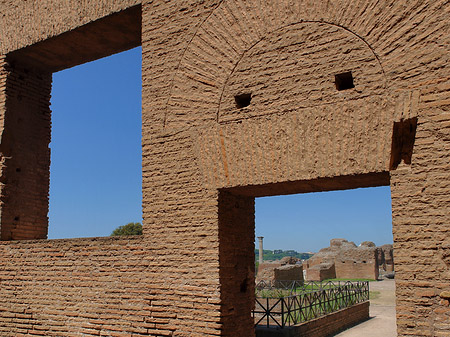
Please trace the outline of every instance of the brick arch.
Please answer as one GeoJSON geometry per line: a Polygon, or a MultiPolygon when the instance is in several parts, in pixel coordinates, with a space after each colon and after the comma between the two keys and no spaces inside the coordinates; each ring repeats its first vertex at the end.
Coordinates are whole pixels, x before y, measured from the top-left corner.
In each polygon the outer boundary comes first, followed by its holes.
{"type": "MultiPolygon", "coordinates": [[[[418,72],[413,69],[406,69],[409,62],[417,64],[416,69],[437,60],[413,58],[409,51],[422,47],[417,42],[429,31],[428,39],[433,40],[438,35],[433,27],[442,27],[443,23],[436,17],[424,16],[421,21],[412,25],[406,20],[425,11],[419,2],[408,4],[407,9],[402,3],[384,4],[373,1],[352,1],[330,2],[311,1],[289,2],[268,1],[262,5],[257,1],[232,1],[226,0],[221,2],[200,25],[182,55],[174,75],[165,111],[164,125],[169,128],[195,124],[212,119],[210,108],[217,100],[217,94],[224,82],[224,78],[231,73],[238,59],[253,45],[270,33],[285,26],[303,22],[326,22],[346,29],[362,39],[373,50],[376,57],[381,60],[391,87],[408,87],[404,77],[399,74],[399,69],[413,73],[418,72]],[[397,50],[391,49],[397,45],[402,47],[397,50]],[[399,12],[404,16],[399,20],[399,12]]],[[[443,4],[436,3],[435,10],[443,4]]]]}
{"type": "Polygon", "coordinates": [[[211,94],[210,102],[199,108],[186,99],[186,114],[175,115],[196,118],[195,123],[207,120],[208,127],[194,128],[192,139],[195,145],[196,155],[206,185],[213,188],[225,188],[309,180],[328,177],[388,172],[389,168],[393,121],[401,118],[395,105],[405,99],[387,92],[385,75],[381,65],[370,47],[360,38],[342,27],[322,22],[302,22],[285,26],[268,34],[248,48],[236,62],[229,74],[224,74],[214,95],[203,90],[207,84],[202,85],[191,75],[192,86],[185,90],[185,94],[194,99],[211,94]],[[356,89],[347,91],[337,91],[334,81],[334,75],[351,69],[355,76],[356,89]],[[252,105],[239,110],[234,103],[234,95],[248,90],[253,94],[252,105]]]}
{"type": "MultiPolygon", "coordinates": [[[[314,5],[304,2],[304,7],[296,3],[280,5],[277,1],[266,2],[263,7],[256,1],[222,1],[199,27],[183,54],[174,77],[164,119],[164,126],[175,128],[184,124],[190,125],[213,119],[210,110],[212,106],[220,101],[221,91],[239,61],[247,51],[272,34],[283,28],[303,22],[323,22],[340,27],[361,40],[373,51],[363,38],[328,15],[331,8],[316,4],[314,5]],[[317,10],[304,10],[313,8],[317,10]]],[[[354,11],[361,10],[360,6],[351,6],[354,11]]],[[[374,54],[375,59],[379,58],[374,54]]]]}
{"type": "Polygon", "coordinates": [[[324,22],[306,21],[280,27],[259,40],[243,53],[224,82],[217,105],[217,121],[222,122],[244,119],[265,115],[289,113],[289,111],[332,104],[341,106],[348,100],[359,100],[376,95],[385,95],[388,83],[381,63],[371,47],[362,39],[351,31],[337,25],[324,22]],[[335,83],[335,76],[350,72],[355,77],[356,90],[346,92],[338,90],[335,83]],[[233,98],[238,94],[253,91],[252,102],[256,101],[256,108],[252,109],[255,104],[249,105],[248,110],[236,109],[233,98]]]}

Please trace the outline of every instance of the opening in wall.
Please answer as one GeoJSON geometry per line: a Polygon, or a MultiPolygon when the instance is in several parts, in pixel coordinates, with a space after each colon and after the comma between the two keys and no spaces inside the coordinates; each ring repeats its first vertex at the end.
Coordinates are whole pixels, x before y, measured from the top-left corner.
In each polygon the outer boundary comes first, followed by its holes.
{"type": "MultiPolygon", "coordinates": [[[[394,274],[392,219],[390,190],[388,186],[344,190],[261,197],[255,199],[255,258],[256,282],[254,318],[257,334],[276,327],[280,324],[287,328],[291,325],[307,323],[309,313],[294,303],[310,303],[309,300],[321,301],[319,293],[313,295],[316,286],[327,284],[339,288],[339,281],[351,282],[355,290],[360,286],[358,282],[369,281],[370,292],[361,284],[361,293],[365,292],[371,303],[371,316],[389,317],[386,328],[395,335],[395,282],[391,279],[394,274]],[[275,304],[276,300],[286,304],[283,314],[275,304]],[[284,319],[290,315],[294,315],[289,320],[284,319]],[[267,310],[271,311],[268,318],[267,310]]],[[[330,291],[326,296],[337,296],[333,303],[340,301],[337,294],[344,290],[334,292],[330,291]]],[[[313,318],[325,316],[330,312],[314,312],[313,318]]],[[[319,308],[326,308],[330,303],[314,303],[319,308]]],[[[384,336],[385,330],[379,336],[384,336]]]]}
{"type": "MultiPolygon", "coordinates": [[[[296,250],[300,252],[316,252],[325,247],[329,246],[329,241],[334,238],[344,238],[357,244],[366,241],[372,241],[378,245],[393,242],[390,189],[387,185],[383,187],[364,188],[336,191],[295,194],[255,198],[255,214],[256,236],[264,236],[264,248],[278,252],[290,250],[296,250]]],[[[257,249],[258,247],[258,239],[255,243],[257,249]]],[[[254,251],[258,256],[258,250],[254,251]]],[[[271,260],[279,255],[275,255],[271,260]]]]}
{"type": "Polygon", "coordinates": [[[133,49],[59,72],[54,73],[51,103],[52,113],[52,128],[50,183],[49,239],[60,238],[107,236],[116,228],[131,222],[142,222],[141,161],[141,46],[133,49]]]}
{"type": "Polygon", "coordinates": [[[237,95],[235,97],[236,108],[240,109],[244,108],[250,105],[252,97],[251,93],[245,93],[237,95]]]}
{"type": "MultiPolygon", "coordinates": [[[[101,60],[102,58],[141,46],[141,4],[111,14],[61,34],[8,53],[1,66],[1,81],[6,90],[4,127],[1,142],[3,160],[1,167],[2,173],[0,235],[0,240],[20,240],[107,235],[110,231],[95,232],[101,222],[113,215],[116,206],[112,203],[101,215],[97,214],[101,204],[111,195],[120,194],[118,188],[110,187],[107,193],[105,178],[112,171],[122,169],[121,161],[127,163],[130,152],[123,147],[128,141],[125,133],[133,119],[133,112],[139,117],[141,85],[139,74],[135,93],[139,98],[135,100],[130,97],[124,98],[123,93],[134,85],[128,83],[128,65],[140,72],[140,47],[137,52],[137,61],[124,61],[113,64],[102,74],[95,74],[95,66],[116,59],[118,55],[101,60]],[[109,153],[108,159],[115,158],[115,162],[101,168],[89,163],[89,169],[84,168],[92,157],[104,159],[108,153],[105,149],[98,150],[98,143],[115,149],[109,153]],[[79,74],[91,67],[94,72],[67,79],[65,92],[59,85],[59,80],[74,72],[79,74]],[[50,145],[52,117],[49,101],[53,94],[53,141],[50,145]],[[110,129],[112,125],[121,125],[114,130],[113,137],[108,138],[102,131],[110,129]],[[96,181],[98,189],[104,189],[106,195],[100,196],[95,190],[89,189],[92,185],[96,181]],[[113,111],[120,111],[126,116],[126,120],[116,120],[113,111]],[[49,192],[50,178],[50,159],[52,160],[52,190],[49,192]],[[108,85],[124,86],[121,90],[106,89],[108,85]],[[66,129],[58,124],[63,118],[70,126],[66,129]],[[108,112],[101,117],[100,123],[94,121],[102,114],[102,109],[108,112]],[[88,173],[85,179],[77,181],[77,176],[88,173]],[[68,140],[75,142],[70,145],[58,147],[68,140]],[[71,230],[57,233],[63,226],[71,230]],[[51,210],[49,214],[49,194],[52,200],[51,210]],[[88,179],[96,173],[99,179],[88,179]],[[90,95],[82,97],[86,88],[90,95]],[[65,184],[58,186],[62,176],[65,184]],[[58,218],[56,211],[66,215],[58,218]],[[127,104],[120,107],[119,99],[127,104]],[[112,94],[101,97],[108,90],[112,94]],[[52,92],[52,76],[55,80],[52,92]],[[54,152],[51,159],[50,146],[54,152]],[[80,206],[85,201],[86,209],[80,206]],[[134,101],[139,108],[133,108],[134,101]],[[60,167],[65,167],[64,172],[60,171],[60,167]],[[51,224],[49,235],[49,215],[51,224]],[[84,190],[77,194],[76,190],[84,190]]],[[[111,186],[119,187],[129,177],[128,173],[122,172],[109,182],[111,186]]],[[[139,128],[130,138],[140,137],[140,121],[139,128]]],[[[122,219],[114,219],[114,226],[122,225],[122,219]]],[[[125,197],[120,206],[124,208],[130,198],[125,197]]],[[[140,169],[134,177],[140,180],[140,169]]],[[[136,207],[141,208],[141,201],[136,201],[136,207]]],[[[140,151],[141,144],[137,142],[136,150],[140,151]]]]}
{"type": "Polygon", "coordinates": [[[336,89],[339,91],[351,89],[355,87],[354,85],[352,72],[344,72],[346,73],[342,73],[335,75],[335,81],[336,89]]]}

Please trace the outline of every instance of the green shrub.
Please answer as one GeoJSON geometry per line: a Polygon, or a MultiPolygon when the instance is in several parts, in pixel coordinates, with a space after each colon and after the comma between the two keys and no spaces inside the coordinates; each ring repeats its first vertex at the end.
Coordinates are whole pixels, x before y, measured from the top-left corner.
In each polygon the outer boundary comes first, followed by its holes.
{"type": "Polygon", "coordinates": [[[112,232],[111,236],[117,236],[136,235],[142,235],[143,233],[142,225],[139,223],[128,223],[128,224],[121,226],[117,228],[112,232]]]}

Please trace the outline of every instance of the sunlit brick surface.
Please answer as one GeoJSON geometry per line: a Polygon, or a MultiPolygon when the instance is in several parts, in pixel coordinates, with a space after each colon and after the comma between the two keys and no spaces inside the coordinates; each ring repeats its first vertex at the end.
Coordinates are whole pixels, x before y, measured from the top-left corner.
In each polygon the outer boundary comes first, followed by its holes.
{"type": "Polygon", "coordinates": [[[11,1],[0,4],[0,96],[1,176],[0,313],[0,336],[253,336],[254,330],[250,316],[254,287],[254,196],[272,195],[391,184],[397,290],[397,323],[399,336],[447,336],[450,332],[450,306],[443,292],[450,291],[450,141],[449,6],[446,0],[414,0],[384,1],[366,0],[308,1],[204,0],[178,1],[36,1],[11,1]],[[47,227],[50,123],[49,98],[52,72],[142,44],[143,201],[144,237],[24,241],[8,240],[46,238],[47,227]],[[394,122],[418,119],[411,161],[391,167],[392,157],[409,155],[392,146],[394,122]],[[335,83],[337,75],[351,72],[354,88],[343,90],[335,83]],[[235,96],[250,94],[250,102],[237,105],[235,96]]]}

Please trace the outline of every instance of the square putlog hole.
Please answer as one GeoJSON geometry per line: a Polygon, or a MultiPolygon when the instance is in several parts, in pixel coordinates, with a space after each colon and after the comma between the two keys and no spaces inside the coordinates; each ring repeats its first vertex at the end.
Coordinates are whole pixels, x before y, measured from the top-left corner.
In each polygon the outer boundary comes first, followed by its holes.
{"type": "Polygon", "coordinates": [[[335,82],[337,90],[339,91],[351,89],[355,87],[353,81],[353,77],[351,72],[345,72],[347,73],[343,73],[335,75],[335,82]]]}
{"type": "Polygon", "coordinates": [[[249,106],[252,98],[251,93],[243,93],[245,94],[236,95],[235,98],[236,107],[239,109],[249,106]]]}

